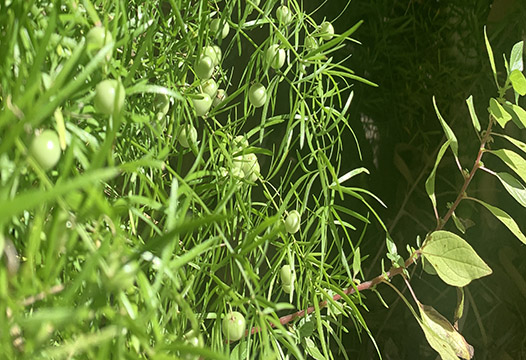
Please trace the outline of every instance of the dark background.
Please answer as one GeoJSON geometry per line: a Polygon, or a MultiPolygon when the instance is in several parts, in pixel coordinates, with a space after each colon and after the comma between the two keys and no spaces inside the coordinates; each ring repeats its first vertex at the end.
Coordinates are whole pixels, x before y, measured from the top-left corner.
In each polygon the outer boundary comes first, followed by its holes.
{"type": "MultiPolygon", "coordinates": [[[[500,81],[504,79],[503,52],[508,57],[514,43],[526,39],[526,2],[521,0],[411,1],[376,0],[356,1],[330,0],[312,16],[318,21],[333,20],[336,32],[343,32],[361,19],[365,22],[353,36],[361,45],[350,43],[340,55],[343,60],[350,52],[353,56],[345,63],[358,74],[378,84],[378,89],[357,82],[351,111],[352,127],[359,133],[364,160],[356,163],[371,170],[367,187],[387,204],[388,208],[379,211],[402,255],[406,256],[406,243],[416,247],[416,235],[423,237],[436,226],[430,201],[425,192],[424,183],[434,163],[437,150],[444,141],[443,133],[432,104],[433,95],[443,116],[453,129],[459,141],[461,163],[466,168],[471,168],[479,146],[464,100],[472,94],[483,129],[487,123],[487,105],[490,97],[496,95],[484,41],[484,25],[493,48],[500,81]]],[[[484,209],[464,201],[457,211],[459,216],[470,219],[476,225],[469,228],[464,237],[494,271],[491,276],[473,282],[467,287],[465,316],[461,322],[461,332],[475,349],[475,359],[526,359],[526,247],[484,209]]],[[[421,329],[405,305],[389,287],[381,285],[378,290],[390,308],[386,309],[372,292],[366,293],[368,312],[363,311],[365,319],[385,359],[434,359],[437,355],[426,343],[421,329]]],[[[435,308],[452,321],[456,300],[456,289],[421,271],[420,265],[412,277],[412,285],[420,301],[435,308]]],[[[484,173],[478,173],[467,193],[503,209],[525,229],[525,209],[515,203],[493,177],[484,173]]],[[[443,216],[447,210],[446,203],[454,201],[463,180],[448,150],[438,171],[436,188],[439,211],[443,216]]],[[[366,278],[371,278],[381,273],[380,260],[385,256],[384,233],[379,229],[370,229],[361,252],[370,256],[363,264],[366,278]]],[[[355,359],[378,358],[373,343],[364,332],[360,337],[352,330],[346,339],[349,357],[355,359]]],[[[525,142],[526,134],[510,124],[506,129],[507,133],[525,142]]],[[[487,167],[498,170],[501,165],[489,156],[485,158],[487,167]]],[[[392,282],[400,289],[406,288],[399,278],[392,282]]],[[[445,229],[458,232],[450,222],[445,229]]],[[[500,146],[497,140],[492,146],[500,146]]]]}

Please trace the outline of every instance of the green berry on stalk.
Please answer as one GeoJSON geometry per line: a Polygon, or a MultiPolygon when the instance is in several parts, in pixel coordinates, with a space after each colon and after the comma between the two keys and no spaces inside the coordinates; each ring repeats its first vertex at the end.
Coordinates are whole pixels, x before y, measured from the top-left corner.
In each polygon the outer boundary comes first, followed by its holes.
{"type": "Polygon", "coordinates": [[[170,100],[168,96],[164,94],[157,93],[154,98],[153,101],[153,105],[154,111],[157,115],[157,118],[160,119],[168,113],[170,105],[170,100]]]}
{"type": "Polygon", "coordinates": [[[253,182],[257,180],[260,172],[260,168],[258,160],[256,154],[252,153],[249,153],[238,156],[234,158],[234,167],[237,167],[243,170],[244,178],[253,182]]]}
{"type": "Polygon", "coordinates": [[[108,80],[103,80],[96,86],[94,100],[94,107],[97,112],[107,115],[111,115],[115,113],[120,113],[124,106],[125,96],[125,90],[122,84],[118,80],[110,79],[108,80]]]}
{"type": "Polygon", "coordinates": [[[306,37],[304,42],[304,46],[307,51],[311,51],[317,48],[318,46],[318,44],[315,38],[311,36],[307,36],[309,37],[306,37]]]}
{"type": "Polygon", "coordinates": [[[249,146],[249,143],[247,139],[242,135],[237,135],[232,141],[232,149],[234,153],[241,151],[249,146]]]}
{"type": "Polygon", "coordinates": [[[286,219],[285,220],[285,228],[287,232],[293,234],[297,232],[299,230],[300,226],[301,217],[298,211],[294,210],[292,210],[288,215],[286,219]]]}
{"type": "Polygon", "coordinates": [[[266,51],[265,55],[266,61],[272,68],[276,69],[276,70],[280,68],[284,65],[286,56],[285,51],[284,49],[280,49],[278,44],[272,44],[266,51]]]}
{"type": "MultiPolygon", "coordinates": [[[[203,346],[203,339],[201,335],[192,330],[185,334],[184,337],[184,343],[193,347],[200,348],[204,347],[203,346]]],[[[197,360],[201,357],[199,355],[188,353],[184,353],[179,355],[180,357],[182,354],[182,359],[187,360],[197,360]]]]}
{"type": "Polygon", "coordinates": [[[181,146],[188,148],[194,143],[197,141],[197,131],[194,126],[190,124],[183,127],[182,128],[178,136],[178,140],[181,146]]]}
{"type": "Polygon", "coordinates": [[[194,69],[195,72],[198,77],[204,80],[208,79],[212,76],[214,69],[214,64],[213,59],[208,56],[204,55],[206,56],[201,56],[197,62],[194,69]]]}
{"type": "Polygon", "coordinates": [[[266,103],[267,97],[266,88],[260,83],[254,83],[249,89],[249,100],[252,105],[257,108],[262,106],[266,103]]]}
{"type": "MultiPolygon", "coordinates": [[[[254,7],[250,4],[247,2],[247,9],[249,9],[248,11],[249,15],[254,9],[254,7]]],[[[259,7],[260,3],[260,0],[252,0],[253,5],[259,7]]]]}
{"type": "Polygon", "coordinates": [[[290,286],[293,280],[293,274],[290,265],[283,265],[280,272],[281,281],[284,286],[290,286]]]}
{"type": "Polygon", "coordinates": [[[225,39],[228,36],[230,29],[228,22],[224,21],[222,24],[222,20],[218,18],[212,20],[210,24],[210,28],[213,34],[217,37],[221,36],[221,39],[225,39]]]}
{"type": "Polygon", "coordinates": [[[221,49],[216,45],[212,46],[208,45],[203,49],[202,56],[207,56],[211,58],[214,66],[218,65],[221,61],[222,53],[221,49]]]}
{"type": "Polygon", "coordinates": [[[244,316],[240,313],[236,311],[228,313],[224,318],[222,322],[222,331],[224,335],[228,341],[236,341],[242,338],[245,334],[246,324],[244,316]]]}
{"type": "MultiPolygon", "coordinates": [[[[102,27],[98,26],[91,29],[86,36],[86,50],[90,56],[94,56],[98,51],[106,45],[112,42],[112,36],[109,31],[102,27]]],[[[108,61],[111,57],[111,53],[109,53],[106,58],[108,61]]]]}
{"type": "Polygon", "coordinates": [[[213,79],[208,79],[202,84],[202,88],[203,92],[208,94],[211,98],[214,98],[215,97],[218,90],[218,86],[215,80],[213,79]]]}
{"type": "Polygon", "coordinates": [[[212,98],[206,93],[200,93],[196,98],[192,98],[193,104],[196,111],[197,116],[202,116],[206,115],[210,108],[212,104],[212,98]]]}
{"type": "Polygon", "coordinates": [[[276,16],[277,18],[280,23],[286,25],[290,23],[292,19],[292,13],[290,9],[285,5],[281,5],[283,6],[278,7],[276,11],[276,16]]]}
{"type": "Polygon", "coordinates": [[[245,175],[243,171],[241,166],[234,164],[234,165],[231,169],[231,173],[233,177],[240,179],[244,179],[245,177],[245,175]]]}
{"type": "Polygon", "coordinates": [[[59,160],[61,155],[61,151],[59,143],[59,139],[57,133],[52,130],[45,130],[33,139],[29,149],[30,153],[32,156],[42,168],[42,169],[46,171],[51,169],[57,164],[59,160]]]}
{"type": "Polygon", "coordinates": [[[333,26],[330,22],[326,21],[324,21],[320,26],[319,31],[321,35],[320,37],[324,40],[326,41],[330,40],[333,36],[335,31],[333,26]]]}
{"type": "Polygon", "coordinates": [[[292,291],[292,284],[287,285],[283,284],[282,287],[283,291],[288,294],[290,294],[292,291]]]}
{"type": "Polygon", "coordinates": [[[227,95],[224,89],[218,89],[218,90],[215,97],[213,99],[213,105],[214,107],[219,105],[227,96],[227,95]]]}

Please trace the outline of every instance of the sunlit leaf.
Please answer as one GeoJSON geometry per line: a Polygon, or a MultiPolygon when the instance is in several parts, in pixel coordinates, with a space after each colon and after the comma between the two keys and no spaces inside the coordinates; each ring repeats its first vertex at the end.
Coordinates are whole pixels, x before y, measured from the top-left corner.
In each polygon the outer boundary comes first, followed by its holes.
{"type": "Polygon", "coordinates": [[[421,250],[425,259],[431,263],[439,276],[443,281],[452,286],[464,287],[473,280],[486,276],[492,273],[491,268],[482,260],[471,246],[464,239],[453,233],[441,230],[431,233],[426,240],[421,250]]]}
{"type": "Polygon", "coordinates": [[[358,246],[355,250],[353,257],[353,265],[352,263],[353,270],[353,274],[355,278],[360,272],[361,270],[361,262],[360,249],[358,246]]]}
{"type": "Polygon", "coordinates": [[[477,132],[479,132],[481,129],[480,123],[478,119],[477,115],[474,108],[473,101],[473,96],[471,95],[466,101],[472,121],[473,125],[477,132]]]}
{"type": "Polygon", "coordinates": [[[305,337],[305,343],[306,349],[309,354],[313,358],[317,360],[324,360],[325,358],[316,345],[313,340],[310,339],[310,337],[305,337]]]}
{"type": "Polygon", "coordinates": [[[526,143],[523,142],[507,135],[506,135],[495,133],[492,134],[504,138],[510,142],[521,150],[526,153],[526,143]]]}
{"type": "Polygon", "coordinates": [[[526,189],[523,184],[511,175],[505,172],[501,172],[496,174],[497,177],[501,182],[510,195],[521,205],[526,208],[526,189]]]}
{"type": "Polygon", "coordinates": [[[509,80],[510,80],[515,91],[521,95],[522,96],[526,95],[526,79],[522,73],[521,71],[516,69],[511,72],[509,76],[509,80]]]}
{"type": "Polygon", "coordinates": [[[523,129],[526,127],[526,111],[519,106],[508,102],[504,104],[502,104],[502,105],[506,112],[510,114],[512,120],[518,128],[523,129]]]}
{"type": "Polygon", "coordinates": [[[437,106],[435,97],[433,97],[433,103],[435,110],[436,113],[442,126],[447,139],[450,141],[450,146],[452,150],[455,157],[458,157],[458,142],[456,137],[453,131],[452,130],[441,115],[437,106]]]}
{"type": "Polygon", "coordinates": [[[488,38],[487,36],[486,27],[484,27],[484,35],[486,47],[488,54],[488,56],[494,79],[498,89],[499,86],[497,78],[497,74],[496,69],[493,52],[488,38]]]}
{"type": "Polygon", "coordinates": [[[369,172],[366,168],[362,167],[351,170],[338,178],[337,182],[338,183],[334,182],[330,185],[332,187],[341,184],[355,176],[360,175],[358,174],[364,173],[369,174],[369,172]]]}
{"type": "Polygon", "coordinates": [[[526,160],[522,157],[516,153],[510,150],[506,149],[500,149],[496,150],[488,151],[497,156],[510,168],[524,181],[526,181],[526,160]]]}
{"type": "Polygon", "coordinates": [[[431,306],[423,305],[418,303],[421,317],[421,326],[428,342],[432,348],[438,352],[443,360],[458,360],[458,357],[465,359],[471,359],[474,354],[474,349],[454,327],[449,322],[446,318],[439,313],[431,306]]]}
{"type": "Polygon", "coordinates": [[[508,214],[502,210],[498,208],[488,204],[480,200],[473,198],[469,199],[476,201],[485,207],[500,221],[522,242],[526,245],[526,237],[521,230],[513,218],[508,214]]]}
{"type": "Polygon", "coordinates": [[[425,183],[425,188],[427,193],[430,198],[434,208],[436,208],[435,184],[435,178],[437,169],[440,162],[445,152],[449,146],[452,140],[447,140],[441,147],[438,153],[433,169],[430,174],[425,183]]]}
{"type": "Polygon", "coordinates": [[[514,69],[515,70],[523,71],[523,48],[524,44],[523,41],[520,41],[514,45],[511,52],[510,57],[510,62],[509,64],[511,73],[514,69]]]}
{"type": "Polygon", "coordinates": [[[507,122],[512,118],[510,114],[505,110],[501,104],[499,104],[497,100],[493,98],[490,99],[489,107],[489,111],[491,114],[502,128],[504,128],[507,122]]]}

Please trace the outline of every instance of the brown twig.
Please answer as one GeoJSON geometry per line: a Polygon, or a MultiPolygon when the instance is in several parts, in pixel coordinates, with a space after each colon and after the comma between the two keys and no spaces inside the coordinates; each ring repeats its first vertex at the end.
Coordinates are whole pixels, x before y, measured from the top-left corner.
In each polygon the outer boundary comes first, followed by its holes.
{"type": "MultiPolygon", "coordinates": [[[[354,287],[349,287],[342,292],[346,295],[350,295],[360,291],[371,289],[378,284],[397,275],[402,274],[405,268],[409,267],[411,265],[420,257],[420,253],[417,250],[410,258],[406,260],[403,267],[391,268],[389,271],[370,280],[359,284],[354,287]]],[[[294,313],[280,317],[280,324],[284,325],[291,322],[296,319],[310,314],[315,311],[315,306],[311,306],[306,309],[298,311],[294,313]]],[[[248,336],[248,333],[254,334],[260,331],[261,329],[257,327],[253,327],[250,331],[246,331],[248,336]]],[[[336,294],[331,298],[335,301],[339,301],[343,296],[339,294],[336,294]]],[[[319,303],[319,308],[326,307],[329,301],[325,300],[319,303]]],[[[274,328],[275,324],[270,323],[270,327],[274,328]]]]}

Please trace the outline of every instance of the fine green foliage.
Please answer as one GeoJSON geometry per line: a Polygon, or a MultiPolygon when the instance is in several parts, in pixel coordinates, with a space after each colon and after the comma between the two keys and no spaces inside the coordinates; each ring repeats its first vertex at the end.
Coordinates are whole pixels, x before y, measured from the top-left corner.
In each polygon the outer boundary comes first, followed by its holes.
{"type": "Polygon", "coordinates": [[[359,187],[357,175],[368,171],[343,165],[343,154],[360,154],[358,144],[342,140],[354,136],[348,119],[355,82],[370,84],[333,56],[346,46],[361,23],[341,29],[326,19],[317,23],[300,1],[241,1],[39,1],[0,1],[0,49],[0,254],[8,266],[0,266],[0,347],[5,358],[66,358],[195,359],[256,358],[265,353],[269,358],[346,357],[346,347],[339,337],[355,324],[355,331],[372,336],[360,312],[367,310],[357,294],[346,294],[341,304],[332,299],[359,280],[361,260],[357,248],[366,233],[373,194],[359,187]],[[34,136],[56,131],[53,158],[46,163],[32,144],[34,136]],[[279,317],[314,305],[316,310],[283,324],[279,317]],[[239,314],[243,326],[224,330],[230,324],[228,314],[239,314]],[[282,285],[280,270],[285,263],[293,269],[282,285]],[[343,177],[350,187],[330,187],[343,177]],[[312,331],[301,331],[312,324],[312,331]]]}

